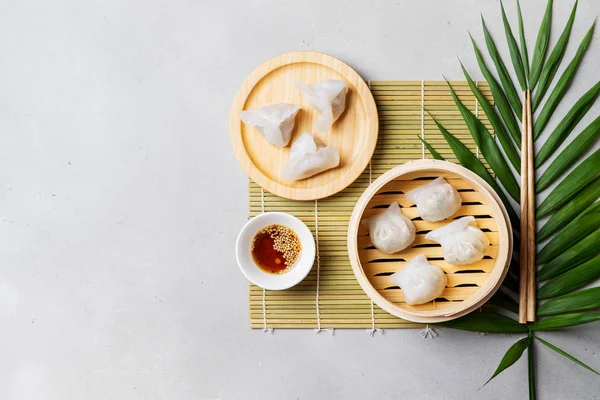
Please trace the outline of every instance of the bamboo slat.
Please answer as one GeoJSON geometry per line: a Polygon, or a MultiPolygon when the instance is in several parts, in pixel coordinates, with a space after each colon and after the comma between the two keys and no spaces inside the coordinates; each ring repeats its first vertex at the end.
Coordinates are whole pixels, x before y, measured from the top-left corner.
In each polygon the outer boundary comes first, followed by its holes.
{"type": "MultiPolygon", "coordinates": [[[[356,281],[348,256],[346,239],[349,220],[357,200],[372,181],[393,167],[415,159],[432,158],[418,138],[424,134],[426,140],[449,161],[458,162],[430,117],[425,112],[422,122],[421,95],[423,91],[425,108],[474,152],[476,147],[459,112],[455,107],[445,81],[371,81],[370,86],[377,105],[380,126],[378,142],[369,167],[347,188],[333,196],[317,200],[318,220],[315,216],[315,202],[288,200],[264,191],[253,181],[249,181],[249,216],[254,217],[264,211],[281,211],[290,213],[301,219],[315,233],[318,222],[320,259],[318,307],[321,327],[341,329],[352,328],[370,329],[374,326],[382,329],[413,328],[423,326],[393,316],[372,303],[356,281]]],[[[269,328],[298,329],[313,329],[318,327],[316,308],[317,272],[314,266],[308,276],[296,287],[283,291],[266,291],[251,284],[249,291],[250,324],[252,328],[269,328]]],[[[478,286],[464,286],[484,281],[493,268],[494,260],[485,258],[478,263],[476,270],[469,266],[454,266],[442,260],[433,262],[452,275],[444,294],[446,301],[430,303],[429,308],[445,307],[476,292],[478,286]]],[[[374,275],[374,281],[394,302],[404,302],[401,291],[387,285],[386,276],[376,276],[389,272],[389,263],[369,248],[363,255],[369,262],[365,263],[365,271],[374,275]]],[[[492,134],[492,129],[466,82],[450,82],[463,102],[478,114],[492,134]]],[[[478,195],[460,180],[455,180],[467,212],[477,214],[482,210],[478,195]]],[[[486,233],[492,244],[489,251],[493,254],[498,238],[496,224],[482,217],[477,223],[486,233]]],[[[382,205],[397,201],[403,206],[411,206],[402,193],[378,193],[382,205]]],[[[429,244],[424,238],[425,223],[417,220],[415,224],[419,232],[414,246],[429,244]]],[[[492,99],[487,83],[479,81],[479,88],[490,103],[492,99]]],[[[368,249],[366,231],[361,230],[358,242],[362,248],[368,249]]],[[[403,183],[402,188],[416,187],[420,183],[408,180],[403,183]]],[[[439,254],[439,247],[431,247],[431,252],[439,254]]],[[[400,182],[397,187],[392,186],[392,191],[400,191],[400,182]]]]}

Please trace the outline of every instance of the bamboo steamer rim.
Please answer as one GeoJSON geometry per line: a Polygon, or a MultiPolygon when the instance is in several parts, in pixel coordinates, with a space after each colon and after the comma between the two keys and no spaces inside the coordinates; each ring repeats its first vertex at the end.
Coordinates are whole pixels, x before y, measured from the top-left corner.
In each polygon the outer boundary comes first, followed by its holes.
{"type": "MultiPolygon", "coordinates": [[[[236,94],[230,114],[230,135],[235,155],[246,174],[262,188],[280,197],[296,200],[313,200],[328,197],[335,194],[344,189],[357,179],[367,166],[374,152],[377,142],[379,123],[377,107],[373,96],[369,87],[358,73],[346,63],[330,55],[324,53],[311,51],[294,51],[275,56],[257,67],[245,80],[236,94]],[[274,71],[278,69],[296,63],[311,63],[326,67],[340,75],[355,88],[358,99],[364,107],[366,121],[358,126],[359,133],[366,136],[366,140],[360,144],[362,149],[349,167],[340,172],[336,178],[322,184],[321,179],[313,187],[299,188],[290,186],[272,179],[255,166],[245,147],[242,139],[240,115],[250,94],[261,81],[274,71]]],[[[338,166],[330,171],[340,170],[338,166]]],[[[345,111],[339,119],[344,119],[345,111]]]]}
{"type": "Polygon", "coordinates": [[[499,288],[507,274],[513,247],[512,228],[507,211],[496,193],[487,182],[474,173],[459,165],[450,162],[438,160],[415,160],[391,169],[382,175],[369,186],[360,197],[351,216],[348,229],[347,243],[350,261],[355,275],[361,287],[373,302],[389,313],[405,320],[421,323],[438,323],[454,319],[467,314],[479,308],[492,297],[499,288]],[[388,183],[405,174],[420,171],[439,171],[455,173],[472,184],[475,189],[483,195],[491,209],[498,228],[498,250],[493,268],[485,283],[473,294],[458,304],[456,308],[448,309],[422,311],[405,309],[388,300],[375,289],[364,272],[359,256],[357,236],[362,217],[367,205],[376,194],[388,183]]]}

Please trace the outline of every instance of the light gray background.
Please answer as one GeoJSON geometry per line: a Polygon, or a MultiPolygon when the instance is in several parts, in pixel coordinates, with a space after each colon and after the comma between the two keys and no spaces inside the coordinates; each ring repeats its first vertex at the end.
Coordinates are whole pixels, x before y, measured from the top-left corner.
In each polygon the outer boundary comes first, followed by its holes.
{"type": "MultiPolygon", "coordinates": [[[[443,72],[450,79],[461,79],[456,54],[480,80],[467,35],[467,28],[481,41],[479,14],[483,12],[505,51],[498,1],[263,1],[24,0],[0,2],[0,399],[501,399],[526,397],[526,364],[523,360],[478,392],[516,336],[488,336],[444,329],[436,340],[422,340],[416,330],[387,330],[384,336],[369,337],[363,330],[339,331],[334,335],[278,330],[272,335],[248,329],[247,283],[235,264],[233,244],[247,216],[247,181],[231,150],[227,124],[231,102],[244,77],[269,57],[292,50],[319,50],[347,61],[367,79],[440,79],[443,72]]],[[[597,399],[600,391],[597,377],[538,345],[539,399],[597,399]]],[[[598,368],[600,324],[543,336],[598,368]]],[[[598,80],[598,33],[565,103],[566,107],[598,80]]],[[[577,44],[600,9],[598,1],[582,0],[567,57],[571,58],[577,44]]],[[[531,50],[545,0],[525,0],[523,5],[531,50]]],[[[566,20],[570,2],[557,1],[553,40],[566,20]]],[[[507,2],[509,16],[515,17],[513,1],[507,2]]],[[[600,108],[595,106],[589,115],[598,115],[600,108]]]]}

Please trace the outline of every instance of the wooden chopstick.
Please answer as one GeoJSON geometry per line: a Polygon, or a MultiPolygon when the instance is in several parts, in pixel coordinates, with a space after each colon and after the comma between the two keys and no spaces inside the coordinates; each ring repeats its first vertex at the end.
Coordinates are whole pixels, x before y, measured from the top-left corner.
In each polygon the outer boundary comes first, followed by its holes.
{"type": "Polygon", "coordinates": [[[519,292],[519,323],[526,323],[528,319],[529,302],[528,277],[529,270],[528,265],[528,213],[529,209],[528,204],[528,174],[529,170],[528,159],[528,140],[528,119],[530,114],[527,110],[527,106],[529,97],[528,91],[523,91],[522,135],[521,140],[521,172],[520,213],[520,249],[519,253],[520,269],[519,292]]]}
{"type": "Polygon", "coordinates": [[[536,318],[536,253],[535,236],[536,232],[535,217],[535,184],[534,159],[532,122],[531,107],[531,93],[527,90],[527,103],[526,108],[528,116],[527,119],[527,135],[528,139],[527,146],[527,222],[528,229],[527,234],[527,267],[528,271],[527,276],[527,322],[534,322],[536,318]]]}

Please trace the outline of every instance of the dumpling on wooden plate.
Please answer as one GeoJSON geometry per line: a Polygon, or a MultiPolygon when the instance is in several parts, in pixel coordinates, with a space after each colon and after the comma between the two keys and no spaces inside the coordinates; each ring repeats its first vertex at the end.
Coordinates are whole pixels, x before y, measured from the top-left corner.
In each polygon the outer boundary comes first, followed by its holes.
{"type": "Polygon", "coordinates": [[[270,143],[277,147],[283,147],[288,146],[295,123],[295,118],[301,107],[300,105],[281,103],[260,108],[241,111],[241,120],[246,124],[254,126],[261,132],[270,143]]]}
{"type": "Polygon", "coordinates": [[[346,96],[348,89],[346,82],[341,80],[323,80],[311,85],[307,85],[301,81],[296,82],[296,86],[301,92],[306,99],[321,115],[316,124],[317,131],[322,132],[327,131],[345,110],[346,96]]]}
{"type": "Polygon", "coordinates": [[[290,153],[290,157],[286,165],[282,168],[280,176],[282,180],[290,182],[307,178],[329,169],[337,167],[340,162],[339,150],[334,146],[327,146],[311,133],[306,132],[301,135],[293,142],[290,153]]]}

